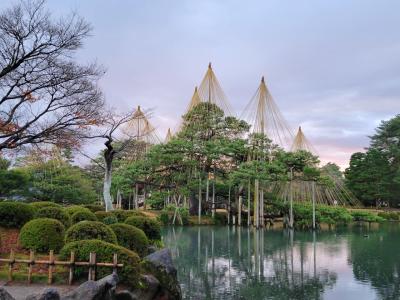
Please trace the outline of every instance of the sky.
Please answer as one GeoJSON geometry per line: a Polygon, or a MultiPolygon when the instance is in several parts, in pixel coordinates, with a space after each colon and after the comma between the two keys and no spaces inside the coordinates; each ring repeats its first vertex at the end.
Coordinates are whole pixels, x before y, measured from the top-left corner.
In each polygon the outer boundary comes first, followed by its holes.
{"type": "MultiPolygon", "coordinates": [[[[92,34],[76,57],[82,63],[96,61],[108,70],[99,83],[109,104],[117,111],[126,111],[139,105],[152,111],[152,122],[156,127],[160,136],[164,138],[168,127],[176,128],[180,118],[189,102],[195,86],[199,84],[210,61],[234,111],[239,115],[258,87],[261,76],[265,76],[268,87],[282,113],[294,131],[301,125],[305,134],[319,154],[322,162],[333,161],[345,169],[352,153],[365,150],[369,142],[368,136],[374,134],[374,129],[382,120],[386,120],[400,113],[400,1],[341,0],[329,1],[303,0],[235,1],[216,0],[188,1],[158,0],[149,1],[69,0],[47,0],[47,7],[56,17],[75,11],[93,25],[92,34]]],[[[0,10],[17,1],[1,0],[0,10]]]]}

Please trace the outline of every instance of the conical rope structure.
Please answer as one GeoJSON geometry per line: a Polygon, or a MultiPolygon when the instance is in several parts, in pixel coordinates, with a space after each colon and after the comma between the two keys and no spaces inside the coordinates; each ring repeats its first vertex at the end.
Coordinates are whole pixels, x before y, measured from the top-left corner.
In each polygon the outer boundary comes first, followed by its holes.
{"type": "Polygon", "coordinates": [[[261,82],[256,92],[246,107],[243,112],[241,118],[247,121],[252,127],[252,133],[257,133],[265,135],[276,144],[284,148],[288,149],[293,139],[293,134],[288,124],[281,113],[265,83],[264,77],[262,77],[261,82]]]}
{"type": "Polygon", "coordinates": [[[230,105],[224,92],[221,87],[217,78],[212,68],[211,64],[210,62],[207,71],[198,89],[198,94],[200,98],[201,102],[206,102],[214,104],[224,111],[225,115],[232,115],[232,110],[230,105]]]}
{"type": "Polygon", "coordinates": [[[172,139],[173,135],[170,128],[169,127],[165,138],[165,139],[164,143],[168,143],[172,139]]]}
{"type": "MultiPolygon", "coordinates": [[[[345,186],[343,178],[339,177],[335,174],[325,169],[322,174],[330,179],[331,184],[315,184],[315,195],[316,203],[328,205],[355,206],[361,206],[360,202],[345,186]]],[[[292,185],[292,194],[294,202],[311,202],[312,198],[312,181],[298,180],[293,180],[292,185]]],[[[302,151],[306,151],[316,155],[318,154],[315,149],[305,135],[300,126],[294,140],[291,149],[292,152],[302,151]]],[[[274,189],[274,193],[281,199],[285,201],[289,201],[290,195],[290,183],[286,182],[284,183],[278,183],[274,189]]]]}
{"type": "Polygon", "coordinates": [[[139,105],[131,120],[124,125],[121,130],[129,139],[132,139],[132,143],[133,147],[127,147],[123,154],[125,158],[131,161],[136,160],[142,158],[144,154],[148,151],[151,145],[157,144],[161,143],[161,140],[157,134],[155,127],[150,123],[145,114],[139,105]]]}

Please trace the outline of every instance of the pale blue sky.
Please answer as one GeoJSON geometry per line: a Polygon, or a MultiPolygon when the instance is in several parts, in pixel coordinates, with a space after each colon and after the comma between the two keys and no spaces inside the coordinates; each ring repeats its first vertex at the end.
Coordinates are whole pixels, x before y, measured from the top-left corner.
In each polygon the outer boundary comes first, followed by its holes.
{"type": "MultiPolygon", "coordinates": [[[[368,146],[368,137],[381,119],[387,119],[400,112],[400,1],[337,0],[333,1],[277,1],[142,1],[48,0],[47,6],[56,16],[74,10],[93,25],[93,34],[79,55],[79,60],[86,61],[96,60],[108,69],[100,84],[109,103],[117,109],[124,110],[140,105],[153,110],[152,122],[159,128],[160,136],[164,137],[168,127],[175,127],[192,94],[194,86],[198,85],[204,74],[209,61],[213,63],[216,74],[235,111],[239,114],[256,90],[261,76],[265,75],[268,86],[283,114],[293,128],[301,125],[324,161],[334,161],[345,167],[351,154],[368,146]]],[[[2,0],[0,4],[1,9],[16,1],[2,0]]]]}

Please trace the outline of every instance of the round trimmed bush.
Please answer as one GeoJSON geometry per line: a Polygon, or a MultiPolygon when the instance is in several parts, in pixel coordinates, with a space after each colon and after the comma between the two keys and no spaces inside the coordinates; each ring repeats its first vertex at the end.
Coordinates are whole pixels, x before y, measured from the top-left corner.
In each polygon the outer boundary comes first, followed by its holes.
{"type": "Polygon", "coordinates": [[[71,221],[73,225],[82,221],[97,221],[97,218],[95,214],[90,211],[76,211],[71,217],[71,221]]]}
{"type": "Polygon", "coordinates": [[[83,207],[87,208],[93,212],[94,213],[98,211],[105,211],[105,210],[104,206],[93,204],[86,204],[88,205],[83,205],[83,207]]]}
{"type": "Polygon", "coordinates": [[[144,232],[140,229],[131,225],[126,224],[122,223],[118,223],[116,224],[112,224],[109,226],[114,232],[117,238],[119,245],[124,247],[137,253],[142,257],[147,254],[147,249],[149,242],[147,237],[144,232]]]}
{"type": "Polygon", "coordinates": [[[97,216],[98,221],[101,221],[102,222],[104,218],[105,218],[111,215],[109,212],[102,211],[99,211],[95,212],[95,214],[96,218],[97,216]]]}
{"type": "Polygon", "coordinates": [[[151,240],[160,240],[161,238],[161,227],[160,223],[156,220],[148,218],[148,217],[137,216],[133,216],[126,219],[125,223],[129,225],[131,225],[140,229],[143,230],[147,237],[151,240]]]}
{"type": "Polygon", "coordinates": [[[56,203],[49,201],[36,201],[38,202],[34,202],[30,203],[30,206],[34,208],[36,210],[38,210],[45,207],[57,207],[61,208],[62,206],[56,203]]]}
{"type": "Polygon", "coordinates": [[[109,225],[113,224],[118,223],[118,219],[113,215],[108,215],[110,216],[106,216],[102,221],[104,224],[109,225]]]}
{"type": "Polygon", "coordinates": [[[75,241],[82,240],[96,239],[104,241],[115,244],[117,244],[117,239],[115,233],[106,225],[100,222],[94,221],[82,221],[70,227],[67,231],[65,237],[65,242],[67,243],[75,241]]]}
{"type": "Polygon", "coordinates": [[[49,250],[53,250],[57,252],[63,247],[64,243],[64,238],[65,228],[63,224],[59,221],[55,219],[45,218],[39,218],[30,221],[23,226],[20,232],[19,239],[20,243],[23,248],[30,249],[40,252],[48,252],[49,250]]]}
{"type": "Polygon", "coordinates": [[[114,210],[109,212],[114,215],[118,220],[119,222],[123,222],[128,218],[134,216],[145,216],[143,213],[138,210],[114,210]]]}
{"type": "Polygon", "coordinates": [[[10,228],[21,228],[24,224],[33,219],[35,211],[34,208],[27,204],[18,202],[5,201],[0,203],[0,226],[10,228]]]}
{"type": "MultiPolygon", "coordinates": [[[[138,287],[140,280],[140,268],[139,264],[140,260],[139,256],[134,252],[120,246],[98,240],[80,240],[82,241],[77,241],[66,244],[60,252],[60,260],[68,260],[70,257],[70,252],[74,250],[76,261],[88,261],[89,259],[90,252],[96,252],[96,260],[99,262],[112,262],[114,253],[118,254],[118,263],[122,263],[124,266],[118,270],[118,275],[122,283],[126,283],[133,287],[138,287]]],[[[110,268],[101,267],[97,267],[97,273],[99,279],[110,274],[110,268]]],[[[82,275],[84,271],[82,267],[76,267],[75,272],[77,276],[82,275]]]]}
{"type": "Polygon", "coordinates": [[[66,207],[63,209],[71,216],[77,212],[83,212],[81,211],[87,212],[91,212],[90,210],[82,206],[77,205],[74,205],[66,207]]]}
{"type": "Polygon", "coordinates": [[[71,221],[69,215],[62,209],[63,208],[47,206],[49,207],[44,207],[38,210],[35,215],[35,218],[48,218],[55,219],[59,221],[67,228],[71,225],[71,221]]]}

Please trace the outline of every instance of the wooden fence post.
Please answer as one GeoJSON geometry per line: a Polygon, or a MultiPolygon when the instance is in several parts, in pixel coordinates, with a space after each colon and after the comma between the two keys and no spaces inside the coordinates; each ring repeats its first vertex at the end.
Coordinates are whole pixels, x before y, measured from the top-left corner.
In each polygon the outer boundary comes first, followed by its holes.
{"type": "Polygon", "coordinates": [[[48,284],[52,284],[53,280],[53,273],[54,257],[54,250],[50,250],[49,259],[48,276],[48,284]]]}
{"type": "Polygon", "coordinates": [[[32,250],[30,250],[30,257],[29,261],[30,260],[28,264],[28,284],[31,284],[32,282],[32,274],[34,262],[34,251],[32,250]]]}
{"type": "Polygon", "coordinates": [[[10,253],[10,257],[8,273],[8,280],[10,283],[13,279],[13,267],[15,260],[15,254],[13,249],[11,249],[10,253]]]}
{"type": "Polygon", "coordinates": [[[89,259],[89,267],[88,276],[88,280],[94,280],[93,277],[93,261],[94,261],[93,257],[94,257],[92,252],[90,252],[89,259]]]}
{"type": "Polygon", "coordinates": [[[113,256],[113,274],[117,274],[117,268],[118,262],[118,258],[116,253],[114,253],[113,256]]]}
{"type": "Polygon", "coordinates": [[[69,285],[72,285],[73,281],[74,266],[75,262],[75,252],[73,251],[71,251],[70,256],[69,273],[69,285]]]}

